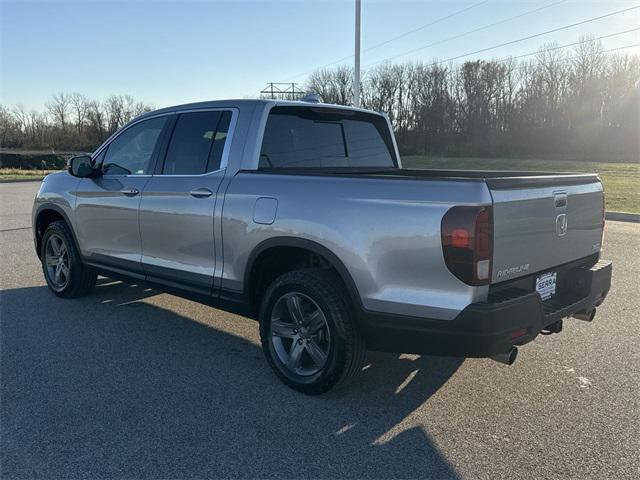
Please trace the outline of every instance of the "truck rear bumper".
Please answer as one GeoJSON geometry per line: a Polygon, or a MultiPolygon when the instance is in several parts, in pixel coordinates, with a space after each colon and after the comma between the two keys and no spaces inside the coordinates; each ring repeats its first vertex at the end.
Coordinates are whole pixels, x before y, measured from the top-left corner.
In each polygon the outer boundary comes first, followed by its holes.
{"type": "Polygon", "coordinates": [[[505,352],[515,345],[523,345],[532,341],[546,328],[564,318],[590,311],[602,303],[610,288],[612,269],[612,262],[601,260],[589,268],[577,268],[571,271],[571,289],[543,302],[538,292],[526,292],[516,289],[511,295],[492,301],[470,304],[454,320],[448,321],[370,313],[365,313],[363,325],[368,348],[372,350],[394,352],[466,357],[486,357],[505,352]]]}

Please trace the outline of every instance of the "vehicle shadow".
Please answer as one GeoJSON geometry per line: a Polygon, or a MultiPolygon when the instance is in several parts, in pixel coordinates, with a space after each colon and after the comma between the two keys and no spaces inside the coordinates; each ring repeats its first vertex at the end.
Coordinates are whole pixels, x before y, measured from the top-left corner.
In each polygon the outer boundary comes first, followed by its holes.
{"type": "MultiPolygon", "coordinates": [[[[2,478],[71,477],[108,478],[311,478],[457,478],[457,474],[422,428],[403,428],[403,421],[430,398],[457,371],[463,360],[371,353],[361,380],[345,390],[318,397],[303,396],[284,387],[269,370],[259,348],[256,323],[211,309],[213,320],[191,319],[143,299],[158,292],[103,279],[90,297],[67,301],[56,298],[44,287],[19,288],[0,292],[1,453],[2,478]],[[241,336],[229,325],[244,322],[241,336]]],[[[180,310],[206,308],[189,304],[180,310]]]]}

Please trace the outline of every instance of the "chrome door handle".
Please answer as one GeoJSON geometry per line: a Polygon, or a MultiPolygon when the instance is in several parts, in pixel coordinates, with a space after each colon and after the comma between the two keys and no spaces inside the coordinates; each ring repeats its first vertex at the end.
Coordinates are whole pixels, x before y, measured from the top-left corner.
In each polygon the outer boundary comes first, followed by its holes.
{"type": "Polygon", "coordinates": [[[190,195],[196,198],[205,198],[210,197],[213,193],[212,191],[206,188],[197,188],[190,191],[190,195]]]}
{"type": "Polygon", "coordinates": [[[135,196],[139,194],[140,192],[137,188],[133,187],[125,187],[120,190],[120,192],[123,194],[129,196],[135,196]]]}

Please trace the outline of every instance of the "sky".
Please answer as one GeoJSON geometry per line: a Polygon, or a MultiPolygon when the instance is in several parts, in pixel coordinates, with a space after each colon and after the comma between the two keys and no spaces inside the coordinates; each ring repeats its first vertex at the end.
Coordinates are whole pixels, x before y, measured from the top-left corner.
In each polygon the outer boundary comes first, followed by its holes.
{"type": "MultiPolygon", "coordinates": [[[[90,98],[102,100],[113,94],[127,94],[158,107],[203,100],[253,97],[270,82],[303,82],[310,71],[354,54],[354,0],[176,1],[140,0],[118,1],[30,1],[0,0],[0,103],[38,109],[56,92],[80,92],[90,98]]],[[[484,0],[454,0],[392,1],[362,0],[362,69],[394,57],[392,62],[447,59],[638,5],[640,0],[484,0]],[[547,8],[453,40],[449,38],[550,4],[547,8]]],[[[458,60],[501,58],[533,52],[546,43],[569,44],[588,34],[598,37],[640,27],[640,8],[556,32],[473,55],[458,60]]],[[[640,43],[640,30],[601,40],[606,50],[640,43]]],[[[640,54],[640,46],[620,51],[640,54]]],[[[353,65],[353,57],[334,64],[353,65]]]]}

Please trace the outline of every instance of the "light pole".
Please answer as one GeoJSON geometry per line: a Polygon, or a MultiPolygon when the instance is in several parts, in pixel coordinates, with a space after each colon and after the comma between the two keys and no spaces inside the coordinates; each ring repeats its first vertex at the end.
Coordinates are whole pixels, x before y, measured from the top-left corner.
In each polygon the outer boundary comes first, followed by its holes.
{"type": "Polygon", "coordinates": [[[361,19],[361,0],[355,0],[355,49],[353,89],[353,103],[354,107],[359,108],[360,106],[360,41],[361,19]]]}

